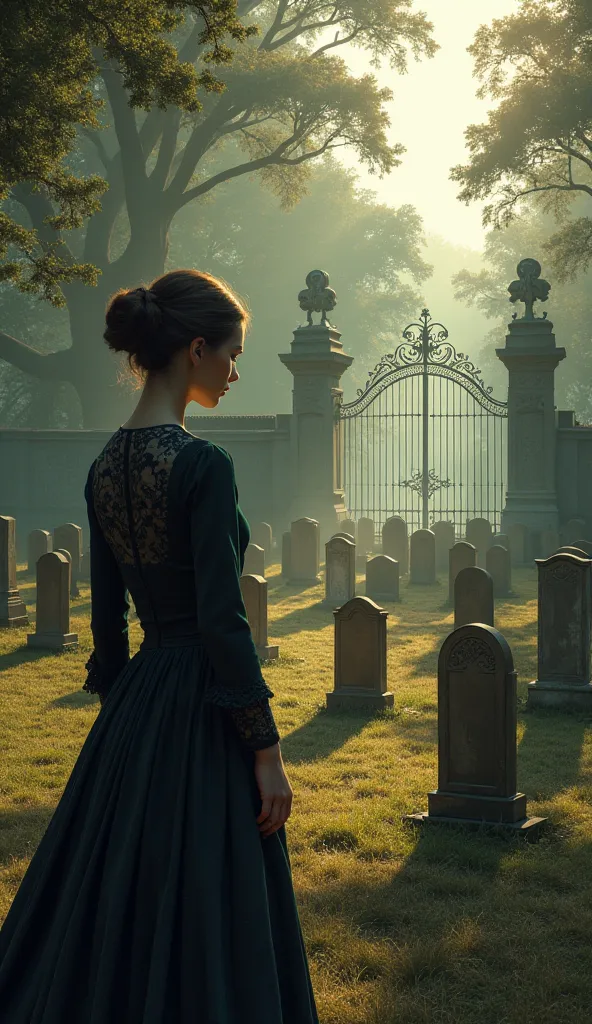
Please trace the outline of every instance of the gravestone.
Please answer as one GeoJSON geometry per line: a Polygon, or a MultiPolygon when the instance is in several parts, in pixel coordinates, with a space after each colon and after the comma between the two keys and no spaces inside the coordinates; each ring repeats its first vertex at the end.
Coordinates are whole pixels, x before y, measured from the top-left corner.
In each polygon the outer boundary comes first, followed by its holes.
{"type": "Polygon", "coordinates": [[[560,553],[564,553],[573,554],[581,558],[589,558],[588,552],[581,548],[574,545],[566,545],[559,547],[554,551],[550,554],[560,553]]]}
{"type": "Polygon", "coordinates": [[[357,545],[358,551],[362,554],[373,553],[375,542],[375,529],[374,522],[371,518],[363,517],[357,520],[357,545]]]}
{"type": "Polygon", "coordinates": [[[67,559],[70,565],[70,584],[69,595],[71,599],[80,596],[77,579],[72,572],[72,557],[69,550],[62,548],[56,550],[67,559]]]}
{"type": "Polygon", "coordinates": [[[512,565],[516,566],[525,564],[527,560],[527,528],[524,524],[518,523],[513,523],[508,526],[507,534],[509,541],[509,545],[512,565]]]}
{"type": "Polygon", "coordinates": [[[494,626],[494,596],[492,576],[485,570],[476,566],[470,566],[460,570],[456,577],[454,584],[454,624],[455,628],[471,623],[483,623],[490,626],[494,626]]]}
{"type": "Polygon", "coordinates": [[[493,535],[492,541],[493,545],[498,545],[503,547],[510,551],[510,543],[508,534],[504,533],[498,533],[493,535]]]}
{"type": "Polygon", "coordinates": [[[399,601],[399,567],[397,561],[389,556],[383,555],[376,555],[368,560],[366,564],[366,579],[365,592],[368,597],[374,600],[380,600],[399,601]]]}
{"type": "Polygon", "coordinates": [[[303,517],[291,523],[291,574],[290,578],[292,582],[315,583],[319,582],[319,572],[320,560],[319,553],[320,539],[319,525],[318,521],[307,517],[303,517]]]}
{"type": "Polygon", "coordinates": [[[289,580],[291,576],[291,532],[287,531],[282,534],[281,565],[281,575],[285,580],[289,580]]]}
{"type": "Polygon", "coordinates": [[[482,518],[475,518],[467,522],[466,533],[466,541],[474,546],[477,551],[477,564],[484,568],[485,564],[486,552],[491,545],[493,536],[490,522],[486,519],[482,518]]]}
{"type": "Polygon", "coordinates": [[[80,579],[86,581],[90,581],[90,549],[88,548],[83,554],[82,560],[81,562],[80,579]]]}
{"type": "Polygon", "coordinates": [[[5,516],[0,516],[0,627],[18,627],[28,624],[29,620],[25,605],[17,588],[16,565],[16,522],[13,517],[5,516]]]}
{"type": "Polygon", "coordinates": [[[511,592],[511,559],[509,550],[501,545],[494,545],[486,552],[486,568],[493,581],[494,595],[497,597],[508,596],[511,592]]]}
{"type": "Polygon", "coordinates": [[[251,534],[250,538],[250,542],[263,548],[264,552],[265,564],[269,563],[271,558],[273,545],[272,528],[270,524],[265,522],[255,522],[250,529],[251,534]]]}
{"type": "Polygon", "coordinates": [[[245,551],[243,570],[243,574],[247,575],[252,574],[265,577],[265,553],[263,547],[253,543],[249,543],[245,551]]]}
{"type": "Polygon", "coordinates": [[[455,530],[453,522],[440,521],[432,524],[431,529],[435,536],[436,540],[436,572],[447,572],[449,563],[449,551],[455,543],[455,530]]]}
{"type": "Polygon", "coordinates": [[[528,706],[584,710],[592,710],[592,687],[590,683],[590,651],[592,602],[591,595],[591,560],[567,553],[557,553],[546,559],[537,559],[538,579],[538,657],[537,680],[528,685],[528,706]]]}
{"type": "Polygon", "coordinates": [[[573,542],[573,546],[582,550],[590,557],[592,557],[592,541],[583,539],[578,539],[573,542]]]}
{"type": "Polygon", "coordinates": [[[76,648],[78,643],[78,635],[70,632],[70,607],[71,561],[60,550],[44,554],[39,558],[36,568],[36,622],[35,633],[27,635],[27,644],[31,647],[54,650],[67,650],[76,648]]]}
{"type": "Polygon", "coordinates": [[[82,527],[72,523],[67,523],[55,528],[53,532],[53,550],[65,549],[70,552],[71,556],[72,574],[74,580],[77,580],[79,575],[83,549],[82,527]]]}
{"type": "Polygon", "coordinates": [[[358,595],[333,612],[335,620],[334,691],[326,693],[327,710],[331,712],[343,709],[373,708],[382,709],[393,707],[394,703],[393,693],[387,691],[386,640],[386,621],[388,613],[368,597],[358,595]]]}
{"type": "Polygon", "coordinates": [[[457,574],[464,568],[476,565],[477,553],[476,548],[471,544],[465,541],[459,541],[449,550],[449,592],[448,603],[453,606],[454,604],[454,584],[457,574]]]}
{"type": "Polygon", "coordinates": [[[351,536],[333,536],[325,545],[325,594],[324,603],[332,607],[341,606],[355,596],[355,566],[356,546],[351,536]]]}
{"type": "Polygon", "coordinates": [[[584,520],[580,518],[573,518],[566,523],[561,530],[561,540],[564,545],[571,545],[579,537],[585,536],[586,530],[586,524],[584,520]]]}
{"type": "Polygon", "coordinates": [[[410,584],[430,585],[436,583],[436,539],[434,534],[431,530],[421,529],[412,533],[410,541],[410,584]]]}
{"type": "Polygon", "coordinates": [[[382,553],[391,557],[398,561],[401,575],[408,573],[409,558],[407,524],[400,516],[393,516],[386,520],[382,528],[382,553]]]}
{"type": "Polygon", "coordinates": [[[29,533],[27,546],[28,554],[28,574],[36,574],[36,565],[39,558],[52,550],[52,538],[49,531],[41,530],[34,530],[29,533]]]}
{"type": "Polygon", "coordinates": [[[438,663],[438,790],[428,793],[428,813],[405,816],[406,820],[419,824],[462,824],[474,827],[488,823],[535,839],[545,818],[527,818],[526,796],[516,791],[516,676],[510,649],[502,634],[490,626],[472,623],[454,630],[443,642],[438,663]]]}
{"type": "Polygon", "coordinates": [[[247,617],[251,630],[258,657],[262,660],[276,660],[279,656],[279,646],[268,644],[268,582],[263,576],[255,574],[243,574],[240,578],[240,586],[247,617]]]}
{"type": "Polygon", "coordinates": [[[356,538],[356,525],[354,520],[350,519],[341,519],[338,524],[338,532],[347,533],[355,542],[356,538]]]}
{"type": "Polygon", "coordinates": [[[545,559],[558,550],[560,543],[558,530],[549,529],[541,531],[541,556],[545,559]]]}

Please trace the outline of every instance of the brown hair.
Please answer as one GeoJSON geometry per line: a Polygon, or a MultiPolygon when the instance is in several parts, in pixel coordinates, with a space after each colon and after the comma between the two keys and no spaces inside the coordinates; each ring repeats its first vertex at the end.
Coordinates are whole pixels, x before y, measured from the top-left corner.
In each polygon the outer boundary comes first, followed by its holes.
{"type": "Polygon", "coordinates": [[[130,368],[134,371],[156,372],[166,369],[176,352],[189,345],[194,338],[202,336],[209,346],[215,349],[227,341],[235,328],[243,323],[247,327],[250,317],[245,304],[237,297],[226,283],[204,272],[188,269],[171,271],[154,280],[148,288],[142,286],[132,289],[122,289],[113,295],[106,310],[106,329],[103,336],[109,347],[116,352],[127,351],[130,368]]]}

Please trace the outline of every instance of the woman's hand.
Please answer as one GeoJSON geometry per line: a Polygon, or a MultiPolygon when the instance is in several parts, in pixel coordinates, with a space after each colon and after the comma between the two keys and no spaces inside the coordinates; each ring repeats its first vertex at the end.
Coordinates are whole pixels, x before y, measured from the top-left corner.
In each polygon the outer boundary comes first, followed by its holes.
{"type": "Polygon", "coordinates": [[[266,837],[279,829],[287,820],[291,812],[293,793],[285,772],[279,749],[279,743],[270,748],[255,752],[255,775],[262,803],[261,811],[256,820],[262,836],[266,837]]]}

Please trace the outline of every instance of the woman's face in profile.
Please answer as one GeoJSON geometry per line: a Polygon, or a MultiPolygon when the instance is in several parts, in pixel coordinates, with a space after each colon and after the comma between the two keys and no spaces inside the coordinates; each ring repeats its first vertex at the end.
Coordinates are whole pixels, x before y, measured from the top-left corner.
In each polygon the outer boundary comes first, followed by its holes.
{"type": "Polygon", "coordinates": [[[201,338],[193,339],[189,350],[191,362],[190,374],[189,401],[195,401],[204,408],[215,408],[227,389],[240,378],[236,366],[236,361],[244,347],[244,325],[239,325],[233,332],[229,339],[216,349],[212,348],[201,338]]]}

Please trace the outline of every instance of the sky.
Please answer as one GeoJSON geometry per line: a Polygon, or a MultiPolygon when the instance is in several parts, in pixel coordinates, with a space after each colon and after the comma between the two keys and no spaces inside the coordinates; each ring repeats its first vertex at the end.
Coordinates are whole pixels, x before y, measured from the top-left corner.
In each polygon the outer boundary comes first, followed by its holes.
{"type": "Polygon", "coordinates": [[[355,153],[342,150],[336,151],[344,163],[360,170],[360,185],[375,190],[379,201],[398,206],[410,202],[423,217],[426,233],[438,235],[457,245],[481,250],[485,233],[481,225],[481,204],[464,205],[457,200],[458,184],[449,180],[449,168],[468,159],[463,132],[467,125],[484,121],[492,100],[477,100],[475,92],[479,84],[472,76],[473,59],[466,51],[479,25],[519,10],[517,0],[416,0],[414,9],[424,11],[434,26],[433,35],[441,48],[432,59],[410,60],[407,75],[401,76],[385,64],[379,72],[370,68],[366,53],[350,46],[337,49],[356,76],[368,72],[376,74],[379,84],[390,88],[395,96],[387,106],[391,122],[389,141],[402,143],[406,148],[401,165],[382,179],[361,170],[355,153]]]}

